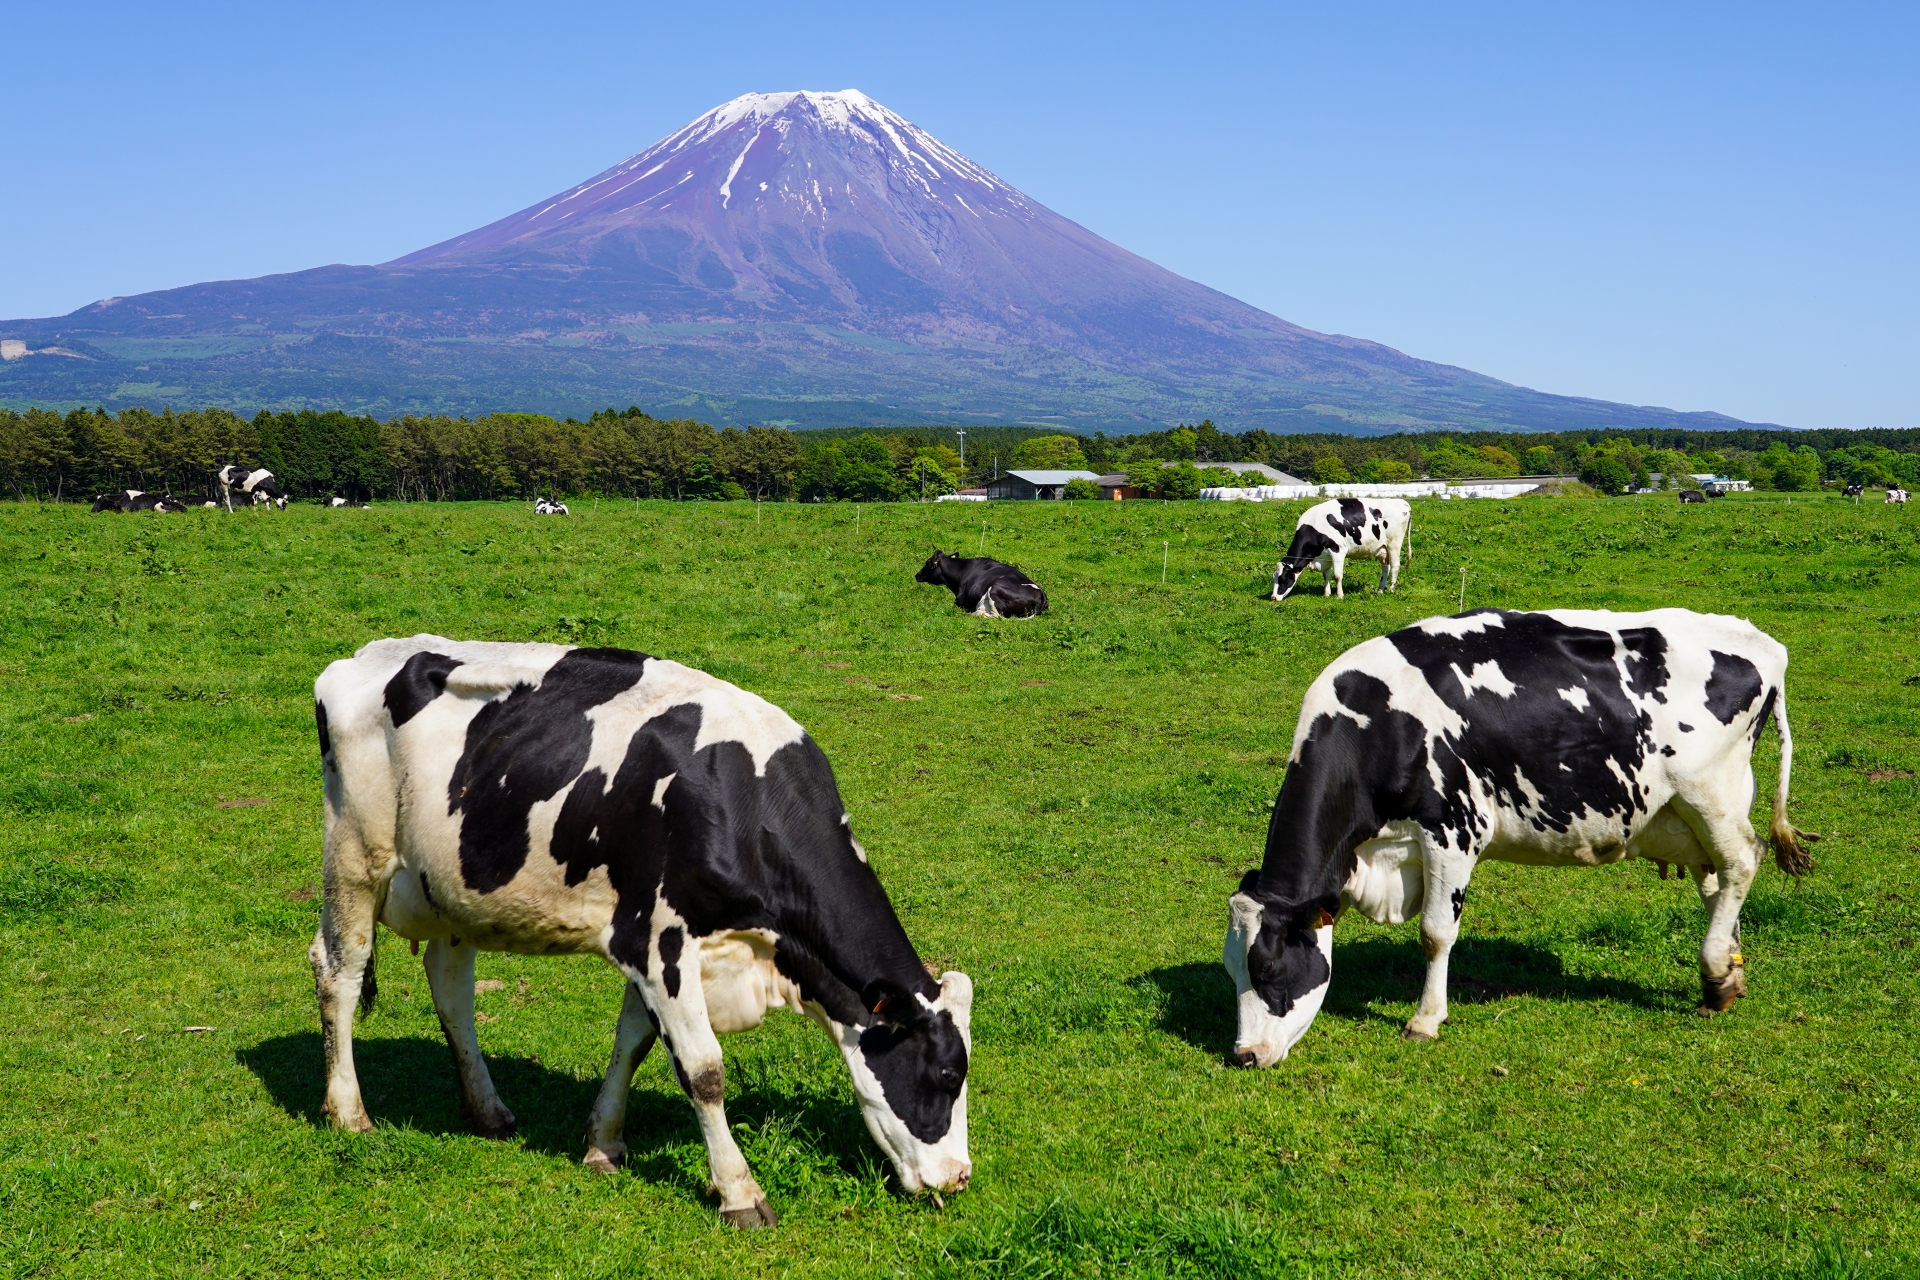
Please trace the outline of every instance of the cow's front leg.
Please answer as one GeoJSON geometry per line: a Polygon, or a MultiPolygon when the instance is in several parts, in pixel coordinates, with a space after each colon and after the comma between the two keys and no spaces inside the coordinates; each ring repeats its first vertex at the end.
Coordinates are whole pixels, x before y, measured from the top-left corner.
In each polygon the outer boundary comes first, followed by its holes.
{"type": "Polygon", "coordinates": [[[589,1147],[583,1162],[589,1169],[612,1174],[624,1161],[626,1149],[623,1139],[624,1119],[632,1078],[657,1038],[643,995],[635,985],[628,981],[616,1030],[615,1043],[605,1081],[587,1123],[589,1147]]]}
{"type": "Polygon", "coordinates": [[[499,1098],[477,1041],[474,1019],[474,973],[477,948],[457,939],[432,939],[425,948],[424,963],[434,1004],[446,1039],[453,1056],[462,1092],[462,1110],[477,1135],[501,1140],[515,1135],[518,1122],[499,1098]]]}
{"type": "Polygon", "coordinates": [[[1758,840],[1748,827],[1744,833],[1730,828],[1723,834],[1715,830],[1711,851],[1718,868],[1696,867],[1697,888],[1709,918],[1700,954],[1703,997],[1700,1007],[1703,1012],[1722,1012],[1747,993],[1739,937],[1739,914],[1758,866],[1758,840]]]}
{"type": "Polygon", "coordinates": [[[774,1226],[778,1221],[731,1134],[724,1111],[725,1074],[720,1046],[708,1019],[698,967],[684,976],[663,965],[657,981],[650,981],[643,991],[673,1064],[676,1077],[695,1111],[709,1156],[710,1187],[720,1198],[720,1216],[737,1227],[774,1226]],[[664,979],[671,972],[675,991],[668,992],[664,979]]]}
{"type": "Polygon", "coordinates": [[[1422,944],[1428,962],[1420,1004],[1403,1032],[1406,1039],[1424,1041],[1437,1039],[1441,1025],[1448,1021],[1448,978],[1450,953],[1456,939],[1467,886],[1474,864],[1473,856],[1435,851],[1430,841],[1426,850],[1425,896],[1420,917],[1422,944]]]}
{"type": "Polygon", "coordinates": [[[373,1127],[364,1105],[352,1054],[353,1019],[364,992],[371,996],[368,970],[373,958],[378,896],[372,887],[339,871],[327,876],[321,925],[308,953],[315,977],[322,1028],[327,1081],[325,1111],[336,1128],[366,1132],[373,1127]]]}

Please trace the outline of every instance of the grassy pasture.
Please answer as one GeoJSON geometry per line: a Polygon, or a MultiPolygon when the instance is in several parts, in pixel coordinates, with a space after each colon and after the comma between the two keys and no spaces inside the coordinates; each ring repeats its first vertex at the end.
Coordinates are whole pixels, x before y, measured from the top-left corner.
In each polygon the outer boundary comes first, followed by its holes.
{"type": "MultiPolygon", "coordinates": [[[[1686,509],[1670,499],[1416,503],[1414,561],[1397,596],[1318,597],[1265,602],[1266,576],[1298,506],[1194,503],[779,507],[579,504],[569,521],[493,504],[131,517],[0,503],[0,1275],[1686,1275],[1896,1275],[1919,1271],[1919,836],[1920,516],[1832,499],[1730,499],[1686,509]],[[502,1145],[467,1136],[420,965],[388,934],[379,953],[380,1003],[357,1033],[373,1135],[335,1136],[321,1121],[321,1048],[305,949],[316,925],[320,822],[310,683],[322,666],[374,637],[430,630],[456,637],[614,642],[700,665],[788,708],[827,749],[863,841],[923,955],[974,976],[973,1188],[940,1209],[893,1195],[832,1047],[795,1017],[728,1039],[728,1113],[783,1225],[747,1235],[720,1226],[704,1192],[704,1149],[661,1053],[641,1067],[628,1120],[629,1168],[611,1179],[581,1169],[582,1127],[609,1049],[620,983],[595,961],[482,956],[481,1039],[522,1136],[502,1145]],[[1402,1043],[1423,966],[1415,927],[1342,921],[1327,1009],[1290,1061],[1262,1074],[1226,1068],[1232,993],[1218,962],[1228,892],[1260,851],[1303,688],[1329,659],[1359,640],[1457,606],[1464,564],[1469,606],[1695,607],[1750,616],[1791,648],[1795,820],[1829,836],[1803,885],[1764,868],[1744,919],[1751,997],[1714,1019],[1695,1014],[1700,910],[1691,888],[1640,863],[1584,873],[1487,866],[1476,879],[1454,963],[1453,1022],[1436,1045],[1402,1043]],[[969,554],[984,544],[1046,584],[1053,610],[1037,621],[982,623],[911,575],[933,544],[969,554]]],[[[1765,806],[1775,765],[1770,732],[1756,757],[1765,806]]]]}

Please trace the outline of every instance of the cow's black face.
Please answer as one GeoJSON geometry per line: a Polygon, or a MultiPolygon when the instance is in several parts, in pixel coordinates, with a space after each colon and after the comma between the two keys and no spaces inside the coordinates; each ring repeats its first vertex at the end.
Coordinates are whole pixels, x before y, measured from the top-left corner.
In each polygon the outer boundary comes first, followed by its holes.
{"type": "Polygon", "coordinates": [[[1301,564],[1295,564],[1288,560],[1282,560],[1275,571],[1271,598],[1275,603],[1283,600],[1295,589],[1301,573],[1306,566],[1301,564]]]}
{"type": "Polygon", "coordinates": [[[879,1008],[868,1025],[841,1029],[842,1046],[870,1133],[892,1161],[903,1187],[910,1192],[927,1187],[964,1188],[972,1170],[967,1148],[966,1080],[970,1054],[971,981],[961,972],[944,973],[936,999],[880,983],[865,993],[865,1000],[879,1008]]]}
{"type": "Polygon", "coordinates": [[[942,566],[943,554],[936,551],[925,563],[921,569],[916,575],[916,582],[944,585],[945,577],[942,566]]]}
{"type": "Polygon", "coordinates": [[[966,1079],[968,1051],[948,1011],[930,1012],[914,1001],[919,1014],[904,1023],[876,1022],[860,1034],[860,1050],[887,1098],[888,1106],[917,1140],[936,1144],[951,1128],[954,1104],[966,1079]]]}
{"type": "Polygon", "coordinates": [[[1330,984],[1332,915],[1320,907],[1294,908],[1255,897],[1258,870],[1244,877],[1242,890],[1230,898],[1230,921],[1222,959],[1237,988],[1238,1022],[1233,1059],[1242,1066],[1268,1066],[1284,1058],[1312,1024],[1330,984]]]}

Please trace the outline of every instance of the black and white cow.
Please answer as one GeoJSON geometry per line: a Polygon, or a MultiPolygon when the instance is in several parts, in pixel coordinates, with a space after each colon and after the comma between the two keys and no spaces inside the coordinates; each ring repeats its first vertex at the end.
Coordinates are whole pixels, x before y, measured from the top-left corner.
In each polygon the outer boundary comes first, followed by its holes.
{"type": "Polygon", "coordinates": [[[328,667],[315,684],[325,795],[325,905],[311,953],[325,1033],[328,1113],[341,1129],[370,1129],[352,1061],[351,1030],[356,1001],[370,1006],[376,923],[426,947],[425,968],[473,1125],[488,1137],[512,1134],[516,1121],[497,1096],[473,1029],[473,975],[477,950],[601,955],[628,980],[610,1068],[589,1120],[589,1165],[607,1172],[625,1157],[622,1129],[630,1079],[657,1037],[666,1044],[678,1080],[698,1115],[723,1216],[738,1226],[770,1225],[776,1220],[727,1126],[719,1034],[753,1027],[780,1006],[811,1016],[841,1049],[868,1128],[908,1191],[963,1188],[968,1181],[967,1100],[972,983],[961,971],[930,978],[851,831],[827,758],[811,737],[779,708],[701,671],[627,650],[450,640],[427,635],[374,642],[328,667]]]}
{"type": "Polygon", "coordinates": [[[1863,483],[1857,482],[1847,484],[1843,491],[1843,496],[1857,498],[1863,496],[1865,487],[1863,483]]]}
{"type": "Polygon", "coordinates": [[[568,516],[570,513],[566,505],[561,502],[542,497],[535,500],[534,510],[536,514],[568,516]]]}
{"type": "Polygon", "coordinates": [[[1887,489],[1885,503],[1890,504],[1899,504],[1903,505],[1909,503],[1909,492],[1900,486],[1891,486],[1887,489]]]}
{"type": "Polygon", "coordinates": [[[183,513],[188,508],[170,494],[158,494],[138,490],[126,489],[98,495],[90,509],[95,513],[108,510],[120,512],[151,511],[166,513],[183,513]]]}
{"type": "Polygon", "coordinates": [[[1031,617],[1044,612],[1049,605],[1045,591],[1014,566],[989,558],[958,558],[936,550],[916,575],[916,581],[943,586],[954,592],[956,608],[984,617],[1031,617]]]}
{"type": "Polygon", "coordinates": [[[231,513],[234,493],[240,493],[250,504],[257,505],[264,502],[283,510],[288,500],[276,483],[271,471],[234,465],[221,467],[216,473],[216,479],[227,508],[231,513]]]}
{"type": "Polygon", "coordinates": [[[1223,960],[1236,985],[1239,1019],[1233,1057],[1244,1066],[1267,1066],[1284,1057],[1312,1023],[1331,981],[1333,921],[1347,905],[1382,923],[1419,919],[1428,966],[1422,1000],[1406,1028],[1408,1039],[1433,1039],[1447,1018],[1447,969],[1470,877],[1481,859],[1545,866],[1599,866],[1634,857],[1692,868],[1709,919],[1700,955],[1705,1009],[1722,1010],[1745,991],[1737,918],[1764,850],[1748,819],[1755,792],[1750,753],[1770,713],[1776,721],[1781,760],[1770,833],[1774,858],[1788,874],[1802,875],[1812,864],[1787,814],[1792,752],[1784,685],[1786,649],[1744,620],[1668,608],[1645,613],[1480,611],[1432,619],[1354,647],[1326,667],[1306,693],[1260,869],[1248,872],[1231,901],[1223,960]]]}
{"type": "Polygon", "coordinates": [[[1681,504],[1705,504],[1708,500],[1706,494],[1699,490],[1680,490],[1677,498],[1681,504]]]}
{"type": "Polygon", "coordinates": [[[1411,506],[1402,499],[1336,498],[1311,506],[1298,520],[1291,545],[1274,570],[1271,600],[1280,602],[1295,589],[1300,573],[1311,567],[1318,568],[1325,578],[1323,594],[1335,594],[1344,599],[1344,565],[1349,554],[1364,554],[1380,560],[1382,567],[1379,591],[1396,590],[1401,549],[1410,526],[1411,506]]]}

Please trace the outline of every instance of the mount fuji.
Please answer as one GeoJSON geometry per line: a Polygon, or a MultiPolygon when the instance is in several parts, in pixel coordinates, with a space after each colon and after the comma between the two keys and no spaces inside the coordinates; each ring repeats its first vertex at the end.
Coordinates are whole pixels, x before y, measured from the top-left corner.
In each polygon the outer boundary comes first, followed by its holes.
{"type": "Polygon", "coordinates": [[[1363,340],[1309,331],[1153,264],[1051,211],[862,92],[749,93],[714,109],[646,150],[567,191],[478,229],[378,266],[341,266],[108,299],[59,318],[1,322],[0,403],[223,404],[239,409],[301,405],[378,413],[528,410],[574,414],[633,402],[659,415],[800,426],[991,421],[1126,431],[1210,416],[1227,430],[1561,429],[1747,425],[1726,417],[1543,394],[1363,340]]]}

